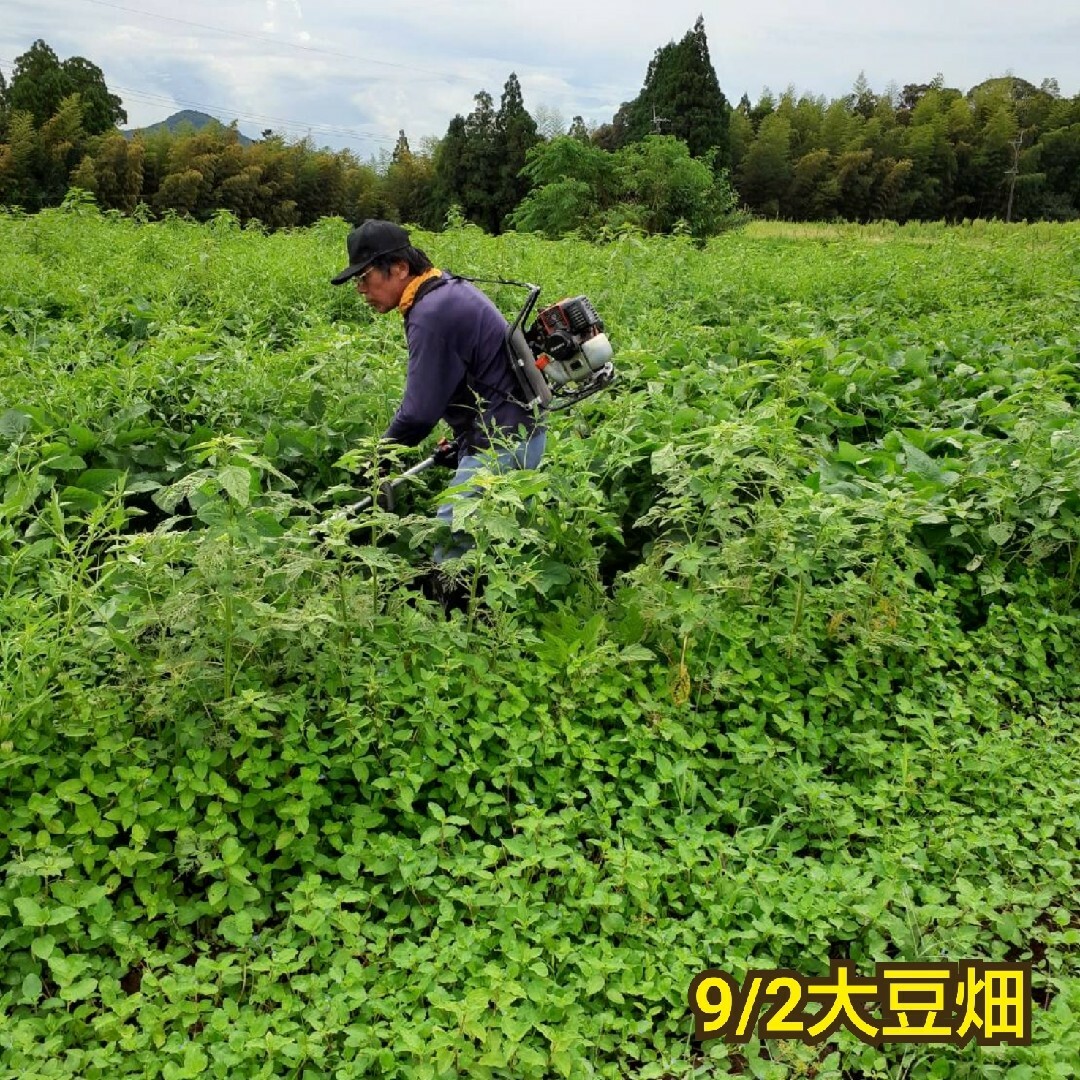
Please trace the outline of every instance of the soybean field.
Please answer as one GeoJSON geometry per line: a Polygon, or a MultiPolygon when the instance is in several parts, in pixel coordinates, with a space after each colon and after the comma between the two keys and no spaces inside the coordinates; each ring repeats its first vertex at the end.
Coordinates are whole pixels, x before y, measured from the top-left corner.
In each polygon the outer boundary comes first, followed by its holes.
{"type": "MultiPolygon", "coordinates": [[[[269,235],[221,213],[209,224],[124,218],[73,199],[54,211],[0,214],[0,1073],[15,1078],[676,1078],[742,1076],[771,1080],[1043,1080],[1080,1071],[1080,227],[1075,225],[751,226],[708,241],[621,235],[602,245],[458,228],[414,237],[437,265],[465,275],[538,282],[545,302],[586,293],[605,321],[620,377],[611,389],[552,419],[542,469],[491,477],[464,513],[477,545],[460,563],[469,603],[448,617],[416,588],[437,538],[433,514],[449,474],[428,471],[400,491],[395,509],[341,510],[360,497],[405,379],[401,318],[371,315],[352,290],[328,285],[344,258],[345,221],[269,235]],[[839,959],[869,977],[879,962],[1031,964],[1031,1045],[863,1042],[847,1026],[825,1039],[696,1040],[687,989],[698,972],[786,969],[820,980],[839,959]]],[[[509,315],[522,290],[487,286],[509,315]]]]}

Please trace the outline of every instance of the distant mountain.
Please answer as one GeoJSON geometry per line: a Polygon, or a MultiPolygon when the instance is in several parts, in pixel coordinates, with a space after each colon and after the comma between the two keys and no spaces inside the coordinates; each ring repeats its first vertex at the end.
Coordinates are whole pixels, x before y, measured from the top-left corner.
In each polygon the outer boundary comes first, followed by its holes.
{"type": "MultiPolygon", "coordinates": [[[[143,128],[122,130],[123,136],[130,138],[137,134],[150,135],[163,130],[175,133],[181,125],[189,125],[197,131],[210,124],[222,124],[218,119],[202,112],[191,110],[183,110],[172,115],[160,122],[143,128]]],[[[250,145],[255,141],[241,132],[239,136],[239,143],[244,146],[250,145]]]]}

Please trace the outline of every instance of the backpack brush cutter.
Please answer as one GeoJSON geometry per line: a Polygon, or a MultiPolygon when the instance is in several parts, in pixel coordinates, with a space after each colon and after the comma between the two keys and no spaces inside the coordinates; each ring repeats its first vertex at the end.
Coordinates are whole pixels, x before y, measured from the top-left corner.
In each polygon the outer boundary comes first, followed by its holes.
{"type": "Polygon", "coordinates": [[[524,396],[523,405],[554,411],[562,410],[608,387],[614,380],[613,351],[602,322],[591,302],[584,295],[564,299],[539,311],[533,325],[524,331],[524,323],[535,305],[541,291],[539,286],[514,282],[499,282],[519,286],[530,290],[525,303],[507,332],[507,349],[524,396]]]}
{"type": "MultiPolygon", "coordinates": [[[[583,295],[564,299],[537,312],[535,320],[527,330],[524,326],[542,291],[538,285],[499,279],[465,278],[469,281],[516,286],[528,290],[526,301],[506,331],[505,346],[522,395],[520,403],[524,408],[545,411],[562,411],[610,386],[616,377],[612,347],[604,329],[604,324],[590,301],[583,295]]],[[[395,489],[404,482],[432,467],[438,459],[432,455],[380,487],[379,500],[388,510],[393,508],[395,489]]],[[[345,516],[370,508],[374,497],[369,496],[338,511],[338,515],[345,516]]]]}

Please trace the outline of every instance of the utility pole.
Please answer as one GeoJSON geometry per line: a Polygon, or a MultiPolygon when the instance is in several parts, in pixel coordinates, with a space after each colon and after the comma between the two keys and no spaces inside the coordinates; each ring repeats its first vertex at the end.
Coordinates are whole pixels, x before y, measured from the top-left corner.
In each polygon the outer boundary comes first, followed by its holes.
{"type": "Polygon", "coordinates": [[[653,115],[652,122],[654,134],[661,134],[661,125],[670,123],[669,119],[667,118],[657,116],[655,104],[652,108],[653,115]]]}
{"type": "Polygon", "coordinates": [[[1019,169],[1019,155],[1023,144],[1024,130],[1020,129],[1017,138],[1011,142],[1014,153],[1013,165],[1011,169],[1007,170],[1006,175],[1010,178],[1006,218],[1006,223],[1010,223],[1013,205],[1015,187],[1019,169]]]}

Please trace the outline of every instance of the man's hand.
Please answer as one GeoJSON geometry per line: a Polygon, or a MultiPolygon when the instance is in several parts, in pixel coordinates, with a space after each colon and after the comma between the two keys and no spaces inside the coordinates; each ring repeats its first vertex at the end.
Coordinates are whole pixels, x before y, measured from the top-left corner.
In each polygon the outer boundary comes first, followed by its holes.
{"type": "Polygon", "coordinates": [[[440,467],[449,468],[456,468],[458,463],[458,450],[457,445],[444,438],[438,442],[433,455],[435,465],[440,467]]]}

